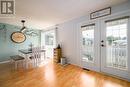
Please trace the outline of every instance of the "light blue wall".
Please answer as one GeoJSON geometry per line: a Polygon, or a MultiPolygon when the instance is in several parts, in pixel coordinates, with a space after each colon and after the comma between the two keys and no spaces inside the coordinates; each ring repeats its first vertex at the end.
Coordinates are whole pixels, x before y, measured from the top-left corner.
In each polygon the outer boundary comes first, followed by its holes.
{"type": "Polygon", "coordinates": [[[95,19],[96,20],[90,20],[90,13],[85,13],[87,14],[83,16],[69,21],[59,24],[58,25],[58,30],[57,28],[58,36],[57,34],[58,43],[61,43],[62,45],[62,55],[66,57],[67,59],[68,57],[68,62],[75,65],[82,66],[81,53],[82,52],[81,49],[81,40],[80,31],[81,33],[80,28],[82,26],[79,26],[83,23],[86,23],[92,21],[94,21],[98,23],[103,19],[107,17],[108,18],[112,18],[109,16],[113,15],[118,14],[122,12],[130,10],[130,0],[129,1],[119,4],[120,5],[111,6],[112,8],[112,14],[108,16],[103,17],[95,19]]]}
{"type": "Polygon", "coordinates": [[[28,49],[29,46],[27,46],[31,43],[35,45],[33,46],[40,46],[40,35],[41,37],[40,32],[40,30],[33,29],[29,29],[27,30],[32,30],[36,33],[38,34],[35,36],[27,35],[25,32],[26,37],[26,41],[22,43],[19,44],[17,43],[12,42],[11,38],[10,37],[13,32],[19,31],[21,27],[8,24],[0,23],[0,61],[5,61],[9,59],[9,56],[13,55],[17,55],[18,54],[18,50],[23,49],[28,49]],[[3,27],[3,26],[5,26],[4,30],[3,27]]]}

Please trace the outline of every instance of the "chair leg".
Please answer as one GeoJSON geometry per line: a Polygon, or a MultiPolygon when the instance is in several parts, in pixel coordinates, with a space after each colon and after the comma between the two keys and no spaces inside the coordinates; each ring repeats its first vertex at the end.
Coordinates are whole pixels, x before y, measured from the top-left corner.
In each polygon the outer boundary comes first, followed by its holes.
{"type": "Polygon", "coordinates": [[[24,59],[22,62],[22,66],[24,69],[24,59]]]}
{"type": "Polygon", "coordinates": [[[35,67],[39,66],[38,65],[38,59],[36,57],[35,62],[35,67]]]}
{"type": "Polygon", "coordinates": [[[25,64],[25,68],[28,69],[28,63],[26,59],[25,64]]]}
{"type": "Polygon", "coordinates": [[[25,61],[24,59],[23,64],[24,69],[26,69],[26,59],[25,61]]]}
{"type": "Polygon", "coordinates": [[[41,56],[39,59],[39,67],[41,65],[42,61],[41,56]]]}
{"type": "Polygon", "coordinates": [[[40,61],[39,63],[39,58],[37,58],[37,67],[39,67],[40,61]]]}
{"type": "Polygon", "coordinates": [[[17,69],[17,66],[18,64],[15,60],[15,69],[17,69]]]}
{"type": "Polygon", "coordinates": [[[12,70],[14,70],[14,62],[11,58],[10,63],[12,66],[12,70]]]}
{"type": "Polygon", "coordinates": [[[38,67],[38,59],[36,59],[36,67],[38,67]]]}
{"type": "Polygon", "coordinates": [[[39,65],[39,58],[37,58],[37,68],[39,65]]]}
{"type": "Polygon", "coordinates": [[[33,68],[36,67],[36,60],[34,59],[32,59],[31,62],[33,68]]]}
{"type": "Polygon", "coordinates": [[[35,67],[35,63],[34,65],[35,61],[33,58],[31,61],[33,67],[35,67]]]}

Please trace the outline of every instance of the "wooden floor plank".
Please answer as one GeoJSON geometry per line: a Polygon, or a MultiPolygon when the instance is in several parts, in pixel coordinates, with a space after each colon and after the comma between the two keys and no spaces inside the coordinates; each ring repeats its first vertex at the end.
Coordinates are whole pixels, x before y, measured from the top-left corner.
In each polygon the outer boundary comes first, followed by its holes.
{"type": "Polygon", "coordinates": [[[0,87],[130,87],[130,83],[126,81],[122,80],[109,76],[105,75],[92,71],[83,70],[82,68],[72,65],[68,65],[64,67],[59,64],[56,64],[51,61],[49,63],[41,67],[34,69],[25,70],[21,69],[17,70],[17,71],[12,69],[13,66],[9,64],[1,64],[0,67],[0,87]]]}

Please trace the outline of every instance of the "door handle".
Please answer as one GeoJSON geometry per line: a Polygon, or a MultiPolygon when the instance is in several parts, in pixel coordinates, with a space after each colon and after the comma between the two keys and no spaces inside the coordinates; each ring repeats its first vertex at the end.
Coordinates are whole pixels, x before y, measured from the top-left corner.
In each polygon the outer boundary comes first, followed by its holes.
{"type": "Polygon", "coordinates": [[[106,45],[101,44],[101,47],[104,47],[106,45]]]}
{"type": "Polygon", "coordinates": [[[101,40],[102,44],[104,41],[105,40],[101,40]]]}

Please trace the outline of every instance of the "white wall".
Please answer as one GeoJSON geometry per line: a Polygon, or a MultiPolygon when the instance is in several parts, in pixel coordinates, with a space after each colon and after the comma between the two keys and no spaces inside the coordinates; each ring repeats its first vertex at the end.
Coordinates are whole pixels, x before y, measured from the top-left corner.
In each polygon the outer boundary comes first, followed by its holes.
{"type": "MultiPolygon", "coordinates": [[[[63,56],[67,57],[69,61],[69,63],[76,65],[81,66],[81,62],[80,51],[80,26],[79,28],[80,23],[91,20],[89,18],[89,14],[87,15],[73,20],[60,24],[59,23],[58,30],[58,43],[61,43],[62,44],[62,48],[63,56]]],[[[130,10],[130,1],[129,1],[125,3],[123,3],[121,4],[116,6],[112,6],[112,15],[115,14],[117,14],[124,11],[129,10],[130,10]]],[[[96,21],[98,21],[102,19],[101,17],[100,19],[96,19],[96,21]]]]}

